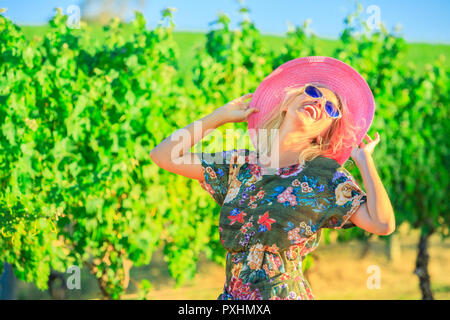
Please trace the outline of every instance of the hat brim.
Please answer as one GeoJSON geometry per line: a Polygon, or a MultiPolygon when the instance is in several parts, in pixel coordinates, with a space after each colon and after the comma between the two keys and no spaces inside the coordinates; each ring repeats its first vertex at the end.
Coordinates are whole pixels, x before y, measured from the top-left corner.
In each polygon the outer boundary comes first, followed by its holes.
{"type": "MultiPolygon", "coordinates": [[[[350,114],[342,115],[351,118],[351,123],[359,127],[356,133],[356,140],[358,144],[362,141],[372,122],[375,109],[375,101],[371,90],[364,78],[352,67],[341,61],[330,57],[318,56],[311,56],[291,60],[283,64],[276,69],[263,80],[253,94],[249,107],[259,109],[259,112],[253,113],[248,117],[248,127],[251,140],[255,148],[257,143],[256,130],[276,106],[280,104],[286,93],[285,90],[288,87],[302,86],[308,83],[317,82],[325,85],[344,99],[350,114]]],[[[332,158],[342,165],[351,155],[352,147],[345,147],[332,158]]]]}

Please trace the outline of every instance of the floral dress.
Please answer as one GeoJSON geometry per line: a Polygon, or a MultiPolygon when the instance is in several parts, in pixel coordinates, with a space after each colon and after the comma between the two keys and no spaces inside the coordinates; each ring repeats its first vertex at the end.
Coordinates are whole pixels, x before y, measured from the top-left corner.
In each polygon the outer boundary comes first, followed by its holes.
{"type": "Polygon", "coordinates": [[[305,256],[318,246],[322,228],[341,229],[355,226],[349,219],[352,215],[366,199],[366,195],[357,184],[352,176],[333,159],[321,157],[306,162],[304,166],[298,164],[276,169],[274,173],[267,175],[255,160],[255,153],[246,149],[235,149],[216,153],[203,153],[201,162],[205,180],[201,182],[202,187],[208,192],[221,207],[219,222],[220,241],[226,250],[226,281],[223,291],[217,299],[223,300],[234,299],[238,300],[285,299],[314,299],[310,286],[302,272],[302,262],[305,256]]]}

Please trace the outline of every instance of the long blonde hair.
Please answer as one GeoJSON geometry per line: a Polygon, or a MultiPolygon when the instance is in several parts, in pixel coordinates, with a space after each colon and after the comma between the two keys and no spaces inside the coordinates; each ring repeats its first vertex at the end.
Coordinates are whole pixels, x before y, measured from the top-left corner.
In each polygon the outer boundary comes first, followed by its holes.
{"type": "MultiPolygon", "coordinates": [[[[355,132],[359,128],[353,124],[351,118],[348,116],[349,112],[344,97],[341,97],[325,85],[315,82],[310,82],[315,86],[328,89],[334,93],[338,100],[338,106],[343,116],[339,119],[334,119],[331,125],[323,135],[323,137],[319,136],[311,138],[303,137],[299,136],[295,141],[302,142],[308,142],[309,146],[303,149],[299,155],[299,163],[304,165],[306,161],[310,161],[319,156],[332,157],[342,148],[353,144],[356,140],[355,132]]],[[[290,104],[302,94],[304,94],[305,86],[299,87],[288,87],[285,91],[290,91],[294,93],[291,95],[286,94],[283,101],[270,113],[258,128],[267,130],[258,132],[265,132],[269,135],[264,139],[257,138],[261,141],[260,145],[261,149],[258,153],[264,152],[268,155],[272,148],[275,137],[272,129],[280,129],[281,125],[285,118],[286,111],[283,111],[284,107],[290,104]]]]}

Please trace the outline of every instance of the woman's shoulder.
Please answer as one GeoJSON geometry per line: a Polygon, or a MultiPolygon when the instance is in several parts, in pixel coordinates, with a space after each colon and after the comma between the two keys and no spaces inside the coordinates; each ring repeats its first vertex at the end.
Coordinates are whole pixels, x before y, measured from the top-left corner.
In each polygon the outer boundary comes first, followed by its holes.
{"type": "Polygon", "coordinates": [[[335,160],[331,158],[322,156],[319,156],[310,161],[311,166],[313,167],[326,168],[332,170],[336,170],[339,168],[341,168],[341,165],[335,160]]]}
{"type": "Polygon", "coordinates": [[[303,169],[303,173],[308,176],[312,176],[319,177],[328,178],[332,177],[338,169],[342,167],[336,160],[326,157],[320,156],[306,162],[303,169]]]}

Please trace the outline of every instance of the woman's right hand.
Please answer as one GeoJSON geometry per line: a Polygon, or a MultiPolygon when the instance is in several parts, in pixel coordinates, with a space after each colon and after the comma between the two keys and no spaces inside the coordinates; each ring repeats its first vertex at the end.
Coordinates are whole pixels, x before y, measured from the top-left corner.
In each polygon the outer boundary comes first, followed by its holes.
{"type": "Polygon", "coordinates": [[[248,108],[251,100],[246,102],[244,101],[251,97],[252,97],[253,93],[248,93],[238,98],[233,100],[225,105],[213,111],[221,116],[224,121],[229,122],[241,122],[246,121],[248,116],[253,113],[260,111],[256,108],[248,108]]]}
{"type": "Polygon", "coordinates": [[[200,182],[204,180],[204,173],[201,163],[202,153],[191,153],[189,150],[205,136],[209,132],[228,122],[241,122],[247,119],[248,115],[256,111],[257,108],[247,109],[250,102],[245,102],[245,100],[251,97],[253,93],[249,93],[217,109],[210,114],[200,119],[201,125],[198,127],[202,130],[200,136],[196,131],[196,121],[190,124],[182,129],[178,130],[158,144],[150,153],[150,157],[154,163],[164,170],[190,178],[199,180],[200,182]],[[182,142],[179,141],[182,136],[182,142]]]}

